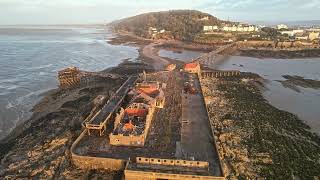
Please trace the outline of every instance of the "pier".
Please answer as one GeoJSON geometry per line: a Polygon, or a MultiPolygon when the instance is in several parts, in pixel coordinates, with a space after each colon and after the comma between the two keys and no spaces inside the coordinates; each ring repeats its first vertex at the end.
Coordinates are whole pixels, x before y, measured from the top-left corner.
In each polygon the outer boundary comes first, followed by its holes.
{"type": "Polygon", "coordinates": [[[58,72],[59,87],[64,88],[73,87],[79,85],[83,79],[91,77],[98,77],[116,79],[120,77],[120,76],[115,74],[109,73],[99,72],[95,72],[83,71],[79,69],[76,67],[69,67],[58,72]]]}
{"type": "Polygon", "coordinates": [[[93,118],[89,120],[90,121],[84,123],[88,131],[89,136],[90,134],[90,130],[99,130],[99,133],[101,137],[106,129],[106,125],[108,121],[114,112],[118,109],[120,105],[123,101],[128,92],[132,86],[136,81],[139,78],[136,76],[132,76],[128,78],[128,79],[116,92],[108,101],[103,107],[103,108],[94,115],[93,118]]]}
{"type": "Polygon", "coordinates": [[[213,68],[215,64],[225,57],[227,55],[221,55],[221,54],[226,52],[233,51],[235,46],[236,46],[236,43],[231,43],[233,44],[229,44],[222,46],[215,50],[205,54],[197,58],[196,61],[199,61],[199,63],[205,66],[213,68]]]}

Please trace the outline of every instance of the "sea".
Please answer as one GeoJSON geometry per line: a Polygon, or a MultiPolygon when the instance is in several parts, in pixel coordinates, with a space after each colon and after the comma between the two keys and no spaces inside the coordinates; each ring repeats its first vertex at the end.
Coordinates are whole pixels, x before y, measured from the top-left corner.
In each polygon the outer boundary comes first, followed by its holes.
{"type": "Polygon", "coordinates": [[[57,71],[70,66],[76,66],[82,70],[91,71],[99,71],[111,67],[116,66],[124,60],[130,60],[135,61],[138,57],[139,53],[137,48],[123,45],[113,45],[109,43],[110,39],[116,36],[105,25],[88,26],[0,26],[0,139],[4,137],[18,124],[28,119],[31,115],[30,109],[42,98],[47,91],[57,88],[58,84],[57,79],[57,71]]]}
{"type": "Polygon", "coordinates": [[[265,84],[266,89],[263,93],[264,98],[272,105],[279,109],[295,114],[303,121],[310,126],[312,131],[320,135],[320,89],[312,88],[305,88],[297,85],[298,91],[284,86],[279,81],[285,81],[284,75],[299,76],[309,79],[320,81],[320,58],[289,59],[284,59],[266,58],[262,59],[258,58],[234,56],[229,56],[226,60],[221,62],[216,68],[220,70],[239,70],[243,72],[252,72],[258,74],[262,77],[267,80],[265,84]]]}
{"type": "MultiPolygon", "coordinates": [[[[320,58],[287,59],[263,58],[264,59],[250,57],[234,56],[230,56],[216,64],[215,68],[219,70],[238,70],[244,72],[250,72],[255,73],[266,79],[265,90],[262,92],[264,97],[270,104],[279,109],[295,114],[311,128],[310,130],[320,135],[320,89],[310,88],[306,88],[298,86],[297,87],[299,91],[285,87],[279,81],[285,81],[284,75],[299,76],[309,79],[320,81],[320,58]]],[[[184,50],[178,53],[176,51],[164,50],[160,50],[158,55],[187,62],[196,56],[202,54],[199,52],[195,52],[184,50]]]]}
{"type": "MultiPolygon", "coordinates": [[[[125,60],[136,61],[139,55],[138,48],[124,45],[113,45],[109,43],[111,38],[116,36],[106,26],[100,25],[95,26],[0,26],[0,139],[5,137],[16,125],[23,122],[29,118],[32,114],[31,109],[44,95],[48,91],[58,87],[57,76],[58,71],[70,66],[75,66],[87,71],[99,71],[111,67],[116,66],[125,60]]],[[[302,120],[311,127],[312,131],[320,134],[320,89],[298,87],[300,91],[298,92],[292,89],[284,87],[278,80],[284,80],[283,75],[298,75],[309,79],[320,80],[320,58],[290,59],[281,59],[267,58],[263,59],[235,56],[231,56],[217,65],[217,69],[224,70],[237,70],[256,73],[268,80],[266,84],[266,89],[263,94],[270,104],[278,108],[297,115],[302,120]]],[[[159,51],[160,56],[166,57],[187,62],[201,55],[201,52],[183,50],[180,52],[171,51],[164,49],[159,51]]]]}

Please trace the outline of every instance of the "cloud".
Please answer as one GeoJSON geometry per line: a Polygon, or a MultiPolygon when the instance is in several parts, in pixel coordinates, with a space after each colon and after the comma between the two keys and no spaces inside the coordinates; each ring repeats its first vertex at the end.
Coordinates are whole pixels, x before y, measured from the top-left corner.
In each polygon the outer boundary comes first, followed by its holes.
{"type": "Polygon", "coordinates": [[[291,20],[320,19],[320,0],[311,0],[307,1],[297,0],[270,0],[266,1],[258,0],[183,0],[159,0],[155,1],[145,0],[0,0],[0,24],[49,23],[91,23],[109,21],[124,17],[152,11],[175,9],[196,9],[210,13],[222,19],[226,19],[229,17],[233,20],[271,20],[276,19],[291,20]]]}
{"type": "Polygon", "coordinates": [[[303,1],[299,0],[270,0],[266,1],[256,0],[214,0],[205,2],[197,7],[198,9],[203,10],[214,13],[219,17],[225,18],[230,17],[234,20],[279,20],[279,19],[288,21],[295,20],[320,19],[320,14],[318,13],[320,10],[320,1],[318,0],[303,1]]]}

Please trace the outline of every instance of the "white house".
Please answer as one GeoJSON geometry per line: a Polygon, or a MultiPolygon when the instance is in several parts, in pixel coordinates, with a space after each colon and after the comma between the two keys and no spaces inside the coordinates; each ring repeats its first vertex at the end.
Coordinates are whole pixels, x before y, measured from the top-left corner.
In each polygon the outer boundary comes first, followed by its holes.
{"type": "Polygon", "coordinates": [[[304,32],[304,30],[292,30],[290,31],[283,31],[279,32],[283,35],[286,34],[289,36],[295,36],[297,34],[303,34],[304,32]]]}
{"type": "Polygon", "coordinates": [[[278,26],[277,24],[277,29],[280,29],[278,30],[283,29],[288,29],[288,26],[284,24],[279,24],[278,26]]]}
{"type": "Polygon", "coordinates": [[[219,30],[219,27],[217,26],[204,26],[203,29],[203,31],[215,31],[219,30]]]}
{"type": "Polygon", "coordinates": [[[285,35],[285,34],[289,36],[294,36],[295,35],[293,31],[283,31],[279,32],[283,35],[285,35]]]}
{"type": "Polygon", "coordinates": [[[311,41],[319,38],[319,34],[320,34],[319,32],[311,32],[309,33],[309,37],[308,37],[310,41],[311,39],[311,41]]]}

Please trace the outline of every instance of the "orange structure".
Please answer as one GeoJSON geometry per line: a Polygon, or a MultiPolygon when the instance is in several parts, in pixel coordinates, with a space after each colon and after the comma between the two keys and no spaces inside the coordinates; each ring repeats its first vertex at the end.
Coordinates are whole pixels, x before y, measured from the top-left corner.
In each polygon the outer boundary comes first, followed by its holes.
{"type": "Polygon", "coordinates": [[[166,68],[167,71],[172,71],[176,69],[176,64],[169,64],[166,68]]]}
{"type": "Polygon", "coordinates": [[[128,105],[125,109],[121,108],[120,112],[116,116],[114,124],[114,128],[113,132],[109,135],[110,143],[111,145],[132,146],[137,146],[141,147],[144,146],[147,135],[152,122],[154,111],[155,113],[155,108],[163,108],[165,99],[163,88],[166,86],[162,83],[151,81],[145,81],[141,83],[137,83],[135,87],[128,93],[128,97],[130,101],[128,105]]]}
{"type": "Polygon", "coordinates": [[[190,73],[200,73],[200,63],[197,61],[193,61],[195,62],[185,64],[184,67],[184,71],[190,73]]]}
{"type": "Polygon", "coordinates": [[[137,84],[136,90],[140,92],[141,94],[142,92],[148,95],[152,95],[160,93],[159,92],[159,84],[154,82],[150,83],[143,83],[137,84]]]}
{"type": "Polygon", "coordinates": [[[144,106],[144,104],[138,103],[136,104],[134,104],[125,109],[125,113],[129,116],[133,116],[142,117],[146,116],[146,115],[148,112],[147,107],[144,106]]]}
{"type": "Polygon", "coordinates": [[[81,72],[78,68],[74,67],[70,67],[68,68],[67,68],[58,72],[59,87],[60,86],[62,88],[68,87],[75,86],[79,84],[81,79],[81,72]]]}
{"type": "Polygon", "coordinates": [[[126,123],[123,128],[124,131],[132,131],[134,129],[134,125],[133,125],[131,120],[130,119],[129,123],[126,123]]]}

